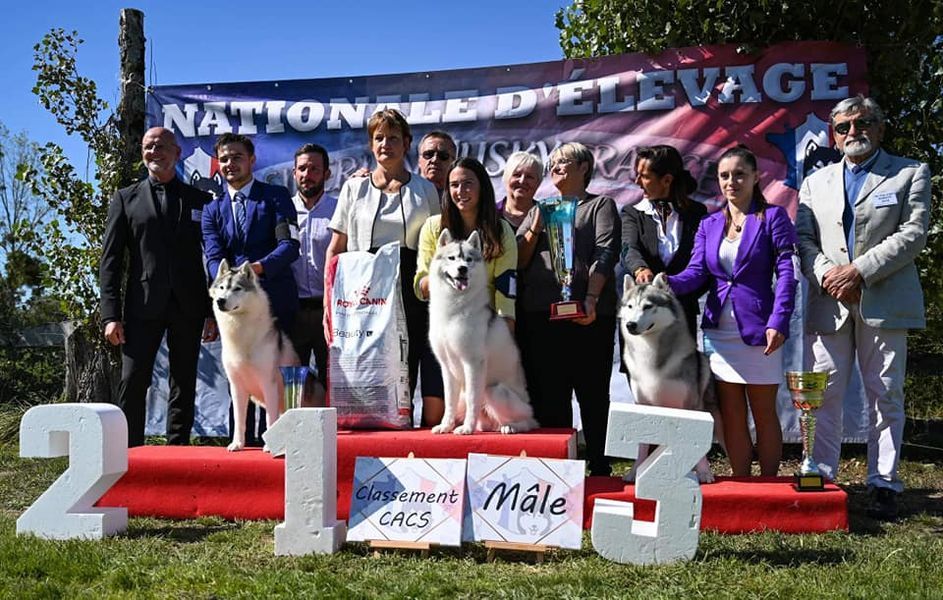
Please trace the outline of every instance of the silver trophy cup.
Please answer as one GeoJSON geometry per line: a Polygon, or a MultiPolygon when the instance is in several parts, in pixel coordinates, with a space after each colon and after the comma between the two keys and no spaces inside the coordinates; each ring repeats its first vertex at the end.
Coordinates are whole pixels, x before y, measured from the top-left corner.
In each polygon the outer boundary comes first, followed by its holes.
{"type": "Polygon", "coordinates": [[[551,259],[554,273],[561,286],[561,301],[551,304],[550,320],[563,320],[580,318],[585,316],[582,303],[572,299],[572,282],[575,250],[574,243],[575,220],[578,198],[558,196],[537,201],[549,242],[551,259]]]}

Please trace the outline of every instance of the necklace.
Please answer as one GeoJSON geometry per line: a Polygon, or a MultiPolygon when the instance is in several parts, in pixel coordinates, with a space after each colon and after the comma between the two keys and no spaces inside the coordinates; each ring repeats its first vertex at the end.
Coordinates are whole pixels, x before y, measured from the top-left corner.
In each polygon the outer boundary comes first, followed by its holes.
{"type": "Polygon", "coordinates": [[[731,211],[727,207],[727,213],[731,223],[733,226],[736,233],[741,233],[743,225],[748,215],[741,213],[742,217],[739,224],[735,222],[731,211]]]}

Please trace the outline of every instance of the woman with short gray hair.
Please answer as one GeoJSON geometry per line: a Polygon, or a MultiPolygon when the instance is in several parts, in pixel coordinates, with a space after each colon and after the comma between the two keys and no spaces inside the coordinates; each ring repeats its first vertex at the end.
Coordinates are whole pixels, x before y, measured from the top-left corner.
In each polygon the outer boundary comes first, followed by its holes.
{"type": "Polygon", "coordinates": [[[511,224],[515,230],[519,226],[534,204],[534,198],[543,177],[543,165],[537,157],[528,152],[519,151],[512,154],[507,160],[503,175],[506,196],[497,206],[500,215],[511,224]]]}
{"type": "Polygon", "coordinates": [[[581,419],[587,447],[586,456],[591,475],[608,476],[612,472],[604,449],[608,418],[609,390],[616,323],[616,299],[614,271],[621,246],[620,220],[614,199],[587,191],[595,167],[592,152],[580,143],[566,143],[554,150],[548,159],[548,170],[559,195],[577,198],[573,249],[573,298],[582,304],[586,316],[570,320],[550,320],[550,305],[561,300],[561,286],[553,272],[549,241],[537,206],[533,207],[518,228],[519,247],[530,247],[527,263],[519,261],[519,326],[526,324],[527,332],[519,336],[529,391],[536,418],[542,427],[572,427],[571,398],[574,392],[580,407],[581,419]]]}

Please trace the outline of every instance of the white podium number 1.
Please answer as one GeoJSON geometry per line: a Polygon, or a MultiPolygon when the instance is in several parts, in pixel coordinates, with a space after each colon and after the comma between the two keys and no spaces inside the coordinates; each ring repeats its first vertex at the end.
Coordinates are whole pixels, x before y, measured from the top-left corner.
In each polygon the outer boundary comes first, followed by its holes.
{"type": "Polygon", "coordinates": [[[20,457],[70,457],[69,467],[18,519],[16,525],[17,535],[30,534],[49,539],[66,539],[75,538],[98,539],[126,530],[128,518],[126,508],[98,508],[93,505],[128,470],[127,422],[120,409],[113,405],[101,403],[74,403],[36,406],[27,411],[20,422],[20,457]]]}
{"type": "Polygon", "coordinates": [[[273,456],[285,455],[285,521],[275,527],[275,555],[304,555],[312,553],[332,553],[337,551],[346,540],[346,522],[336,520],[337,458],[337,431],[336,408],[301,408],[288,410],[262,435],[273,456]]]}
{"type": "Polygon", "coordinates": [[[713,431],[713,418],[705,412],[615,403],[610,406],[606,446],[607,455],[615,457],[636,458],[640,443],[660,446],[636,470],[635,497],[657,501],[654,522],[635,521],[632,504],[613,500],[595,500],[591,533],[592,544],[599,554],[615,562],[635,564],[656,564],[692,559],[697,549],[700,530],[702,497],[697,478],[691,471],[700,458],[709,450],[713,431]]]}

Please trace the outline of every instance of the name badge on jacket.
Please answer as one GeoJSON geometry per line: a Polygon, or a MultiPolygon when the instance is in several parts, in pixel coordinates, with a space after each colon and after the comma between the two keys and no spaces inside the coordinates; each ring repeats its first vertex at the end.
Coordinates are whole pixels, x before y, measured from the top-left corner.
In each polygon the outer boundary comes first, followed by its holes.
{"type": "Polygon", "coordinates": [[[885,192],[881,193],[877,193],[872,196],[872,203],[874,208],[878,208],[896,205],[898,202],[898,198],[896,192],[885,192]]]}
{"type": "Polygon", "coordinates": [[[195,222],[201,222],[202,218],[202,211],[197,209],[193,209],[191,212],[191,220],[195,222]]]}

